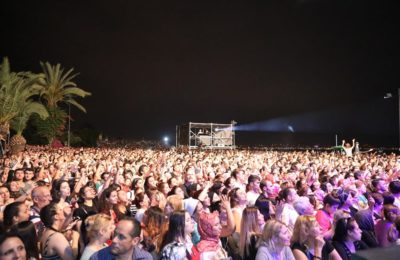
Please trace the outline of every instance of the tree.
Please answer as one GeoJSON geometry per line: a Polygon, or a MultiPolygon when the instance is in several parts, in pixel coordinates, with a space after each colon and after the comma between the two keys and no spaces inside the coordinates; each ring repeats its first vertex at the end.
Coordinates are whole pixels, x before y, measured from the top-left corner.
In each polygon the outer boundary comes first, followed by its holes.
{"type": "MultiPolygon", "coordinates": [[[[35,111],[43,116],[47,115],[43,110],[40,103],[36,102],[32,99],[34,96],[39,94],[43,87],[38,84],[42,76],[28,72],[18,72],[20,73],[11,72],[9,62],[7,58],[4,58],[0,70],[0,138],[3,139],[9,134],[10,121],[19,116],[28,117],[35,111]]],[[[21,121],[19,129],[24,125],[21,121]]]]}
{"type": "Polygon", "coordinates": [[[47,62],[44,63],[40,62],[44,75],[42,84],[44,88],[41,91],[40,96],[46,105],[50,116],[45,120],[37,119],[38,132],[43,136],[47,138],[48,142],[51,143],[55,137],[61,134],[64,129],[67,117],[67,115],[60,107],[61,104],[66,104],[71,105],[86,113],[86,109],[74,99],[78,96],[83,98],[92,94],[80,88],[73,81],[78,74],[73,73],[74,69],[73,68],[65,72],[64,71],[60,64],[54,66],[47,62]]]}
{"type": "MultiPolygon", "coordinates": [[[[20,112],[16,117],[12,119],[11,124],[11,128],[16,131],[16,134],[11,138],[10,143],[11,150],[14,154],[25,149],[26,141],[22,134],[25,129],[27,125],[28,121],[32,114],[37,114],[41,119],[45,120],[49,115],[48,111],[44,105],[29,98],[28,98],[24,104],[20,108],[20,112]]],[[[21,98],[24,99],[23,95],[21,98]]]]}

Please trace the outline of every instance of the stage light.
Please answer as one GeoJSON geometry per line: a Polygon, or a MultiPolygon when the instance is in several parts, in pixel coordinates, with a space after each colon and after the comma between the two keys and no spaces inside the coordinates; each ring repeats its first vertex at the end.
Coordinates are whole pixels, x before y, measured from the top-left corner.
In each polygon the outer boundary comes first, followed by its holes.
{"type": "Polygon", "coordinates": [[[169,140],[169,139],[166,135],[163,139],[166,144],[169,140]]]}

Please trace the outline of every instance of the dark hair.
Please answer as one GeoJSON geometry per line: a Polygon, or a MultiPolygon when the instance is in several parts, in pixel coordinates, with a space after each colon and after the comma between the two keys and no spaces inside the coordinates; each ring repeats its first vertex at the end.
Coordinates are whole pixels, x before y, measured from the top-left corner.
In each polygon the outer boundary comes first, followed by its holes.
{"type": "Polygon", "coordinates": [[[104,178],[106,177],[104,176],[111,173],[107,172],[103,172],[100,177],[101,177],[102,180],[106,180],[104,178]]]}
{"type": "Polygon", "coordinates": [[[56,215],[57,211],[57,203],[51,202],[51,203],[44,207],[40,210],[40,218],[45,227],[49,228],[50,227],[53,225],[54,221],[53,217],[56,215]]]}
{"type": "Polygon", "coordinates": [[[11,233],[19,236],[23,242],[24,243],[27,255],[27,259],[33,258],[38,259],[39,259],[38,241],[39,241],[37,235],[34,224],[30,221],[23,221],[11,227],[10,232],[11,233]]]}
{"type": "Polygon", "coordinates": [[[362,172],[361,171],[357,171],[355,172],[354,173],[354,177],[356,180],[360,179],[361,175],[362,177],[362,172]]]}
{"type": "Polygon", "coordinates": [[[141,228],[140,224],[137,220],[132,217],[124,217],[119,221],[119,225],[121,221],[128,221],[132,223],[133,227],[131,232],[129,233],[132,238],[139,237],[141,233],[141,228]]]}
{"type": "Polygon", "coordinates": [[[394,196],[389,192],[385,192],[381,195],[383,195],[383,204],[386,205],[393,205],[395,200],[394,196]]]}
{"type": "Polygon", "coordinates": [[[340,192],[342,193],[338,194],[337,199],[341,200],[340,201],[340,203],[339,208],[343,207],[345,204],[349,196],[349,193],[345,192],[340,192]]]}
{"type": "Polygon", "coordinates": [[[400,193],[400,181],[398,180],[393,180],[395,181],[390,182],[389,187],[390,192],[394,194],[396,194],[400,193]]]}
{"type": "Polygon", "coordinates": [[[10,227],[14,224],[13,222],[13,218],[19,215],[19,207],[25,202],[14,202],[7,205],[4,210],[4,217],[3,224],[6,229],[10,227]]]}
{"type": "Polygon", "coordinates": [[[146,194],[144,192],[140,192],[136,194],[135,193],[135,198],[133,202],[139,210],[139,208],[141,208],[140,202],[141,203],[142,203],[144,199],[146,194]]]}
{"type": "Polygon", "coordinates": [[[383,213],[385,220],[387,220],[391,222],[394,222],[397,216],[398,218],[399,214],[399,209],[396,207],[392,205],[385,205],[383,208],[383,213]]]}
{"type": "Polygon", "coordinates": [[[145,178],[144,185],[145,190],[146,189],[150,189],[149,184],[149,179],[151,178],[155,179],[154,176],[148,176],[145,178]]]}
{"type": "MultiPolygon", "coordinates": [[[[21,240],[22,243],[23,241],[23,240],[19,235],[12,233],[8,233],[10,232],[3,234],[0,235],[0,248],[1,246],[7,239],[12,238],[17,238],[21,240]]],[[[0,256],[2,256],[3,252],[0,251],[0,256]]],[[[24,249],[25,251],[25,248],[24,249]]]]}
{"type": "Polygon", "coordinates": [[[141,176],[144,174],[144,168],[148,166],[145,164],[144,164],[140,166],[138,170],[138,175],[141,176]]]}
{"type": "Polygon", "coordinates": [[[280,196],[279,194],[281,200],[286,201],[290,193],[290,191],[294,188],[288,187],[286,188],[285,188],[280,192],[280,196]]]}
{"type": "Polygon", "coordinates": [[[169,184],[166,182],[159,182],[157,185],[157,189],[161,192],[163,192],[164,186],[168,186],[169,189],[169,184]]]}
{"type": "Polygon", "coordinates": [[[91,188],[91,186],[86,185],[82,187],[81,187],[79,191],[79,198],[82,202],[84,201],[85,191],[86,188],[91,188]]]}
{"type": "Polygon", "coordinates": [[[224,184],[227,188],[231,188],[229,186],[231,181],[233,178],[234,177],[228,177],[224,182],[224,184]]]}
{"type": "Polygon", "coordinates": [[[384,198],[382,194],[378,193],[374,192],[376,193],[371,193],[370,195],[374,200],[374,204],[377,205],[382,205],[384,201],[384,198]]]}
{"type": "Polygon", "coordinates": [[[143,179],[140,178],[135,178],[132,180],[131,189],[136,191],[136,186],[139,181],[143,179]]]}
{"type": "Polygon", "coordinates": [[[371,182],[371,185],[375,190],[378,184],[382,179],[380,178],[375,178],[377,179],[373,179],[371,182]]]}
{"type": "Polygon", "coordinates": [[[324,182],[322,183],[321,183],[320,187],[322,191],[327,192],[328,192],[328,182],[324,182]]]}
{"type": "Polygon", "coordinates": [[[356,220],[353,218],[340,218],[336,223],[335,231],[334,235],[332,239],[333,241],[342,242],[346,241],[346,238],[348,234],[348,232],[354,230],[354,225],[352,225],[353,222],[356,223],[356,220]]]}
{"type": "Polygon", "coordinates": [[[250,175],[248,178],[248,184],[250,184],[252,182],[259,180],[260,182],[261,178],[257,175],[250,175]]]}
{"type": "Polygon", "coordinates": [[[236,187],[238,188],[235,188],[229,191],[228,196],[230,200],[231,207],[233,207],[238,204],[237,199],[238,201],[237,191],[241,188],[236,187]]]}
{"type": "Polygon", "coordinates": [[[209,191],[212,192],[217,193],[219,196],[220,192],[220,189],[224,186],[223,182],[219,181],[214,181],[214,184],[210,187],[209,191]]]}
{"type": "Polygon", "coordinates": [[[102,192],[100,197],[98,206],[99,212],[103,212],[104,213],[109,214],[109,210],[113,208],[115,206],[113,205],[112,205],[106,200],[110,198],[112,192],[116,191],[117,190],[113,187],[108,187],[102,192]]]}
{"type": "Polygon", "coordinates": [[[232,177],[236,180],[237,180],[237,176],[240,171],[237,167],[236,169],[234,169],[231,173],[231,177],[232,177]]]}
{"type": "Polygon", "coordinates": [[[341,203],[341,201],[333,196],[334,195],[328,194],[324,197],[323,201],[323,205],[329,205],[331,206],[338,205],[338,207],[341,203]]]}
{"type": "Polygon", "coordinates": [[[161,248],[162,248],[166,245],[177,240],[179,238],[185,239],[185,215],[186,211],[182,210],[179,211],[176,211],[172,213],[169,219],[169,223],[168,230],[165,234],[162,241],[161,248]]]}
{"type": "Polygon", "coordinates": [[[61,191],[60,193],[61,185],[66,182],[69,187],[69,183],[68,181],[64,179],[60,179],[53,182],[51,192],[52,197],[52,201],[58,203],[60,201],[61,197],[61,191]]]}
{"type": "Polygon", "coordinates": [[[175,193],[177,188],[183,189],[181,187],[176,185],[175,187],[174,185],[168,193],[167,196],[175,195],[177,193],[175,193]]]}

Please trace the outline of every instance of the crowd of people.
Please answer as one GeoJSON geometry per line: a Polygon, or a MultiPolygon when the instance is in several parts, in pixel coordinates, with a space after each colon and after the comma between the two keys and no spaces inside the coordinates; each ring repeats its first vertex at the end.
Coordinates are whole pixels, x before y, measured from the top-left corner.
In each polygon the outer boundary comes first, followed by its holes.
{"type": "Polygon", "coordinates": [[[399,245],[400,219],[400,157],[394,154],[364,153],[360,154],[316,151],[298,151],[206,150],[180,151],[175,149],[109,148],[66,148],[54,149],[32,146],[22,153],[0,158],[0,259],[9,259],[211,259],[348,259],[359,250],[399,245]]]}

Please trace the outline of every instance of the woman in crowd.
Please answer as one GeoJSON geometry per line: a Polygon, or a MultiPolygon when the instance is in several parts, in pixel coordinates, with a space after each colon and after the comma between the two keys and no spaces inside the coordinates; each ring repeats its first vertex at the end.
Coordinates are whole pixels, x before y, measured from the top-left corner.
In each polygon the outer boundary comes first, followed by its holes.
{"type": "Polygon", "coordinates": [[[87,217],[85,221],[85,225],[87,232],[87,237],[89,241],[84,250],[80,259],[83,260],[88,260],[92,254],[98,251],[107,246],[106,242],[112,238],[112,235],[115,228],[113,221],[109,215],[103,214],[98,214],[87,217]]]}
{"type": "Polygon", "coordinates": [[[241,226],[241,222],[243,210],[245,209],[247,202],[247,197],[245,191],[239,188],[235,188],[229,192],[229,196],[231,204],[232,211],[234,219],[235,227],[235,232],[240,232],[241,226]]]}
{"type": "Polygon", "coordinates": [[[173,186],[168,194],[168,196],[175,195],[177,195],[180,196],[183,200],[185,196],[184,197],[184,192],[181,187],[177,186],[173,186]]]}
{"type": "Polygon", "coordinates": [[[242,259],[246,259],[253,260],[256,258],[257,250],[257,242],[261,234],[261,231],[265,223],[263,215],[259,212],[258,208],[254,207],[246,207],[243,212],[242,217],[241,225],[241,229],[239,237],[239,253],[242,259]]]}
{"type": "Polygon", "coordinates": [[[115,223],[118,223],[118,212],[116,208],[118,201],[118,197],[117,190],[113,187],[107,187],[101,194],[99,201],[98,207],[99,213],[103,213],[109,215],[115,223]]]}
{"type": "Polygon", "coordinates": [[[332,226],[333,218],[334,214],[338,208],[340,204],[340,200],[336,198],[333,195],[329,194],[324,197],[323,202],[323,208],[317,211],[316,218],[321,228],[322,234],[324,234],[330,230],[332,226]]]}
{"type": "Polygon", "coordinates": [[[262,234],[259,247],[257,251],[256,260],[293,260],[295,259],[292,252],[290,248],[290,240],[291,234],[289,230],[286,225],[279,221],[275,220],[268,220],[265,224],[262,234]]]}
{"type": "Polygon", "coordinates": [[[352,254],[359,250],[369,248],[366,244],[361,241],[361,234],[362,232],[354,218],[348,217],[350,218],[343,218],[339,220],[336,224],[335,233],[332,240],[333,242],[332,244],[343,260],[350,260],[352,254]]]}
{"type": "Polygon", "coordinates": [[[199,253],[197,249],[193,244],[191,240],[191,234],[194,229],[193,221],[189,214],[185,211],[182,210],[173,212],[170,217],[168,229],[163,238],[161,246],[162,249],[161,254],[161,259],[172,259],[173,256],[180,253],[184,257],[180,258],[175,259],[183,259],[186,257],[195,260],[201,259],[199,253]],[[183,254],[182,250],[184,247],[185,253],[183,254]]]}
{"type": "Polygon", "coordinates": [[[167,197],[166,204],[164,210],[165,215],[168,217],[169,217],[172,212],[175,211],[183,210],[183,199],[178,195],[171,195],[167,197]]]}
{"type": "Polygon", "coordinates": [[[137,211],[135,217],[136,220],[140,222],[142,222],[143,217],[146,210],[148,209],[150,201],[146,193],[140,192],[135,195],[135,199],[133,202],[136,206],[137,207],[137,211]]]}
{"type": "Polygon", "coordinates": [[[168,223],[166,219],[162,210],[158,207],[152,206],[147,209],[144,214],[143,221],[143,230],[142,228],[143,235],[143,239],[142,243],[144,249],[152,254],[154,259],[156,259],[160,251],[162,239],[162,235],[166,232],[168,223]]]}
{"type": "Polygon", "coordinates": [[[59,204],[55,203],[51,203],[40,210],[40,217],[45,227],[45,229],[40,239],[41,249],[41,255],[43,260],[52,259],[64,259],[62,260],[76,259],[78,252],[79,233],[73,230],[69,230],[65,231],[61,229],[64,223],[65,218],[63,208],[59,204]],[[69,240],[71,240],[71,245],[69,241],[69,240]]]}
{"type": "Polygon", "coordinates": [[[157,183],[154,177],[152,176],[148,176],[145,178],[144,185],[144,189],[147,191],[152,190],[156,190],[157,188],[157,183]]]}
{"type": "Polygon", "coordinates": [[[296,260],[301,260],[309,258],[309,257],[319,259],[340,259],[338,254],[330,243],[325,243],[321,233],[320,227],[315,217],[311,216],[299,216],[296,221],[294,228],[293,233],[291,240],[291,246],[293,254],[296,260]]]}
{"type": "Polygon", "coordinates": [[[166,197],[164,198],[168,197],[168,194],[170,190],[170,188],[167,182],[159,182],[157,186],[158,191],[159,191],[166,197]]]}
{"type": "Polygon", "coordinates": [[[60,179],[62,180],[58,180],[53,183],[52,192],[52,201],[56,203],[60,203],[61,206],[65,205],[69,205],[69,204],[71,200],[70,196],[71,194],[71,190],[68,181],[64,180],[60,179]]]}
{"type": "Polygon", "coordinates": [[[4,219],[3,224],[5,229],[8,230],[11,226],[19,223],[25,221],[29,220],[29,208],[26,204],[25,202],[14,202],[7,205],[4,210],[4,219]]]}
{"type": "Polygon", "coordinates": [[[383,211],[384,219],[378,221],[375,226],[375,231],[379,246],[382,247],[387,247],[391,245],[391,244],[388,240],[388,239],[387,235],[390,228],[393,224],[396,219],[399,215],[399,209],[396,207],[392,205],[386,205],[383,207],[383,211]]]}
{"type": "Polygon", "coordinates": [[[374,228],[374,223],[372,213],[372,211],[368,209],[366,210],[361,210],[357,212],[355,216],[355,220],[356,220],[358,225],[362,232],[361,240],[370,248],[374,248],[379,246],[376,236],[374,228]]]}
{"type": "Polygon", "coordinates": [[[5,234],[0,235],[0,258],[3,260],[12,260],[19,259],[23,260],[27,259],[27,255],[26,250],[24,244],[22,240],[18,235],[14,234],[7,233],[5,234]]]}
{"type": "Polygon", "coordinates": [[[10,195],[10,191],[8,187],[6,186],[1,186],[0,189],[0,195],[3,199],[3,205],[7,205],[13,202],[14,202],[14,197],[13,199],[10,195]]]}
{"type": "Polygon", "coordinates": [[[197,248],[200,254],[200,259],[225,259],[228,257],[227,253],[223,248],[221,244],[220,238],[222,229],[218,212],[214,211],[213,213],[209,214],[204,212],[200,213],[199,221],[198,226],[199,224],[199,230],[201,238],[201,241],[197,244],[197,248]]]}
{"type": "Polygon", "coordinates": [[[26,252],[27,259],[32,260],[40,260],[38,246],[39,241],[37,236],[35,227],[33,223],[29,221],[23,221],[11,227],[10,232],[11,233],[18,235],[22,240],[24,244],[26,252]]]}
{"type": "Polygon", "coordinates": [[[73,213],[74,217],[79,218],[80,221],[78,221],[77,226],[77,230],[80,230],[80,226],[82,222],[83,221],[89,216],[98,213],[97,205],[96,203],[97,199],[96,195],[96,191],[92,186],[88,185],[86,185],[80,189],[79,193],[78,208],[75,209],[73,213]]]}

